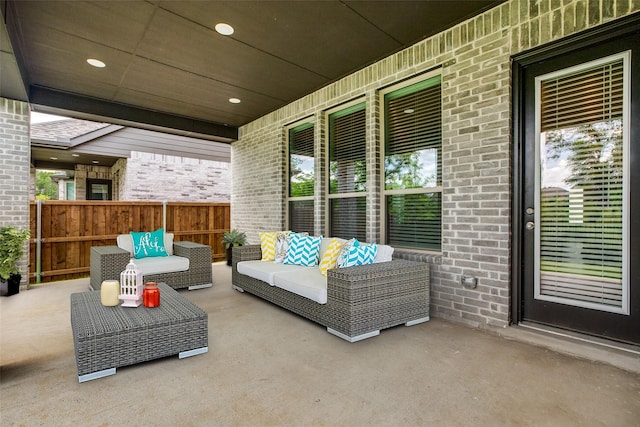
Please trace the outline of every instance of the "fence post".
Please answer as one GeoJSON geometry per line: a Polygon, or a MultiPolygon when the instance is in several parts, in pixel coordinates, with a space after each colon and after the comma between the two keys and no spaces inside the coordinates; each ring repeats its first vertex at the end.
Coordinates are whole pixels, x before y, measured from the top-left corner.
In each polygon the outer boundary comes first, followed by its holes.
{"type": "Polygon", "coordinates": [[[36,278],[36,284],[41,283],[41,261],[42,227],[42,204],[44,201],[40,199],[36,200],[37,215],[36,234],[36,270],[35,274],[36,278]]]}
{"type": "Polygon", "coordinates": [[[163,209],[163,228],[165,231],[166,233],[166,223],[167,207],[167,203],[169,203],[165,200],[162,201],[163,209]]]}

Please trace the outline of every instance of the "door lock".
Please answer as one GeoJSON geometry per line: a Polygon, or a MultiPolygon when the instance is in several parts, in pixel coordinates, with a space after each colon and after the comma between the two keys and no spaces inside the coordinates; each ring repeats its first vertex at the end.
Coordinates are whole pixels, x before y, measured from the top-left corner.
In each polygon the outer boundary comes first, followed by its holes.
{"type": "Polygon", "coordinates": [[[534,222],[530,221],[526,223],[526,226],[527,230],[532,230],[536,227],[535,226],[534,222]]]}

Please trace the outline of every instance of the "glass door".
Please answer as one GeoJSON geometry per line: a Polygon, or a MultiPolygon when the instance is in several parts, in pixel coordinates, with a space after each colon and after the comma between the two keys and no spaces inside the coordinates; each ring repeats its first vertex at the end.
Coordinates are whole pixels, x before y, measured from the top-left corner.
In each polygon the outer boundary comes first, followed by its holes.
{"type": "Polygon", "coordinates": [[[640,262],[640,196],[640,170],[636,165],[640,164],[640,65],[637,59],[640,55],[640,40],[635,33],[618,37],[554,54],[549,52],[523,66],[519,85],[522,177],[519,197],[521,201],[519,249],[519,298],[516,314],[517,321],[526,321],[640,345],[640,262]]]}

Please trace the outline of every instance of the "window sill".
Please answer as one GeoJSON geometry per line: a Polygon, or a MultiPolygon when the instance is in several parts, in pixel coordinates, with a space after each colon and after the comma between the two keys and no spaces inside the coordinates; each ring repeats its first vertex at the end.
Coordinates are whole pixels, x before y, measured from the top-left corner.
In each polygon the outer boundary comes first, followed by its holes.
{"type": "Polygon", "coordinates": [[[394,249],[393,257],[403,259],[421,262],[427,262],[425,263],[440,265],[442,260],[442,254],[437,252],[432,252],[416,250],[406,249],[394,249]]]}

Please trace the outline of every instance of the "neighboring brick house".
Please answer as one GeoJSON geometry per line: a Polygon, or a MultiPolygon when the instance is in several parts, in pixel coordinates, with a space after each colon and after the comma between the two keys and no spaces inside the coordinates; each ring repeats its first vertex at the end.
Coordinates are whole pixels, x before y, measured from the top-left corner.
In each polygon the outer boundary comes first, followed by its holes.
{"type": "Polygon", "coordinates": [[[150,200],[230,202],[231,189],[230,148],[228,144],[135,128],[75,119],[31,124],[31,155],[32,159],[31,198],[35,198],[35,169],[61,170],[54,177],[59,186],[59,199],[71,199],[150,200]]]}

